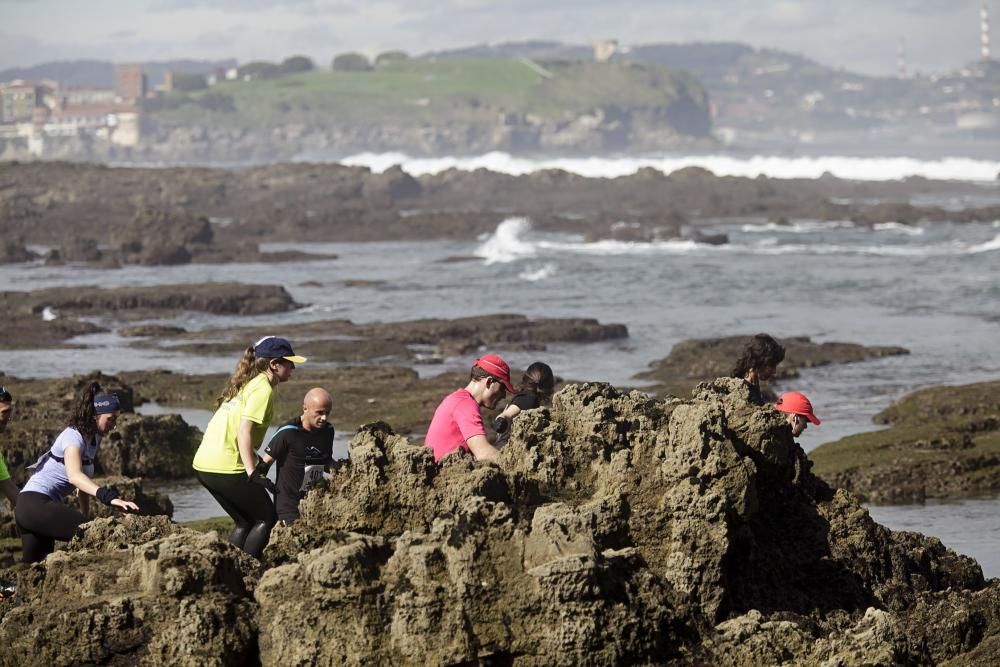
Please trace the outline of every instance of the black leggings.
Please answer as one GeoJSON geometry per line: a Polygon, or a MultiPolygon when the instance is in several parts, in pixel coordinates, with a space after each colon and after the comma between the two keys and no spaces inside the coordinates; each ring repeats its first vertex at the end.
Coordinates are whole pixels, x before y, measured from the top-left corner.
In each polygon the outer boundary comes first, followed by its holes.
{"type": "Polygon", "coordinates": [[[60,501],[55,500],[44,494],[30,491],[22,491],[18,496],[15,511],[16,524],[20,531],[22,544],[22,559],[24,563],[37,563],[54,551],[54,540],[68,541],[80,533],[79,528],[86,520],[83,514],[60,501]]]}
{"type": "Polygon", "coordinates": [[[245,473],[227,474],[196,471],[197,479],[211,494],[236,524],[229,541],[259,560],[268,542],[271,530],[277,521],[277,517],[273,503],[264,487],[251,482],[245,473]]]}

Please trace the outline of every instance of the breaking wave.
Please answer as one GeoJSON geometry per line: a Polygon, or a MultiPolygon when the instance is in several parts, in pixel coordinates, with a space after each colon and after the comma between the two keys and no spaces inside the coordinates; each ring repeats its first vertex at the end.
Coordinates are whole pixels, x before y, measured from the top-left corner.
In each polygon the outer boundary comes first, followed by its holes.
{"type": "Polygon", "coordinates": [[[366,152],[350,156],[342,161],[345,165],[366,166],[378,173],[398,164],[411,175],[435,174],[450,169],[469,171],[482,168],[506,174],[519,175],[547,169],[559,169],[589,177],[617,177],[630,175],[642,168],[653,168],[667,174],[685,167],[701,167],[721,176],[756,177],[760,175],[777,178],[818,178],[826,172],[845,179],[877,181],[902,179],[911,176],[918,176],[939,180],[994,181],[1000,171],[1000,161],[953,157],[931,160],[903,157],[883,157],[865,158],[840,156],[794,157],[760,155],[743,157],[716,154],[675,156],[560,158],[534,158],[516,157],[501,151],[468,157],[415,158],[399,152],[377,153],[366,152]]]}
{"type": "MultiPolygon", "coordinates": [[[[897,242],[891,244],[809,243],[780,243],[776,237],[765,237],[753,243],[737,242],[721,245],[704,244],[690,239],[677,239],[649,242],[606,240],[589,242],[574,238],[558,238],[540,234],[530,239],[531,222],[522,216],[503,220],[493,233],[483,241],[475,251],[476,256],[484,258],[487,264],[512,262],[519,259],[562,254],[595,255],[669,255],[692,254],[715,255],[730,254],[767,255],[842,255],[904,257],[927,257],[965,255],[1000,251],[1000,233],[988,241],[980,243],[963,242],[955,240],[937,243],[904,245],[897,242]]],[[[794,225],[744,225],[742,231],[758,232],[762,231],[804,233],[831,229],[830,223],[797,223],[801,225],[798,232],[788,228],[794,225]],[[814,230],[810,225],[820,225],[814,230]]],[[[555,266],[548,264],[539,269],[526,269],[519,275],[522,279],[532,281],[548,278],[555,272],[555,266]]],[[[886,223],[881,231],[900,232],[907,236],[920,237],[924,231],[917,232],[906,226],[886,223]]],[[[850,223],[844,224],[832,223],[835,227],[852,227],[850,223]]]]}

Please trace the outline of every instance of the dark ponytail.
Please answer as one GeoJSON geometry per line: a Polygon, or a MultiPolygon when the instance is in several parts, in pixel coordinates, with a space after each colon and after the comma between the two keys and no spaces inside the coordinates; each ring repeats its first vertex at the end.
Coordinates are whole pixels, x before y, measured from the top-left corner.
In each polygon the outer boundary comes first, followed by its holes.
{"type": "Polygon", "coordinates": [[[775,367],[783,361],[785,356],[785,349],[770,335],[761,333],[754,336],[746,343],[743,352],[731,374],[732,377],[743,378],[752,370],[764,368],[770,366],[775,367]]]}
{"type": "Polygon", "coordinates": [[[554,390],[555,380],[553,372],[550,366],[542,362],[533,362],[526,370],[522,378],[521,392],[529,392],[533,393],[540,399],[546,399],[551,396],[554,390]]]}
{"type": "Polygon", "coordinates": [[[103,391],[101,386],[97,381],[92,381],[85,388],[74,405],[71,415],[67,421],[67,426],[74,428],[83,436],[85,443],[90,441],[96,436],[96,415],[94,405],[94,397],[103,391]]]}

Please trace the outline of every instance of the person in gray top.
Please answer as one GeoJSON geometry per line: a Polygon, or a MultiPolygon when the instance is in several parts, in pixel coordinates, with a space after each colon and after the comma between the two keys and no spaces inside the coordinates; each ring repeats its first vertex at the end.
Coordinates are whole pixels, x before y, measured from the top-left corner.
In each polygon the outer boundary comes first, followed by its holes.
{"type": "Polygon", "coordinates": [[[65,429],[59,435],[50,449],[45,452],[33,466],[35,471],[19,494],[14,516],[22,539],[22,560],[26,563],[39,562],[54,550],[54,540],[68,541],[78,533],[80,525],[86,521],[84,514],[63,503],[64,498],[76,489],[81,492],[81,503],[87,512],[89,496],[94,496],[107,505],[118,507],[126,511],[139,511],[136,503],[118,498],[118,491],[112,487],[100,487],[90,478],[94,473],[94,460],[102,438],[114,429],[120,408],[116,394],[103,393],[99,384],[91,383],[79,398],[65,429]]]}

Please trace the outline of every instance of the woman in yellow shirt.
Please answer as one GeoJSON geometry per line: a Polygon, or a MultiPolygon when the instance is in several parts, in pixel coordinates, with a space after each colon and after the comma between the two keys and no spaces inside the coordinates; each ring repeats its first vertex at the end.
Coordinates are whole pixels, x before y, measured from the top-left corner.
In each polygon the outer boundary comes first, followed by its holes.
{"type": "Polygon", "coordinates": [[[198,479],[233,519],[236,525],[230,536],[230,542],[259,559],[268,542],[271,530],[277,520],[273,502],[263,486],[253,483],[252,478],[257,462],[257,451],[272,419],[274,387],[290,378],[296,364],[306,362],[305,358],[295,355],[289,342],[283,338],[268,336],[246,349],[233,375],[217,400],[217,409],[207,427],[201,444],[194,458],[193,465],[198,479]]]}

